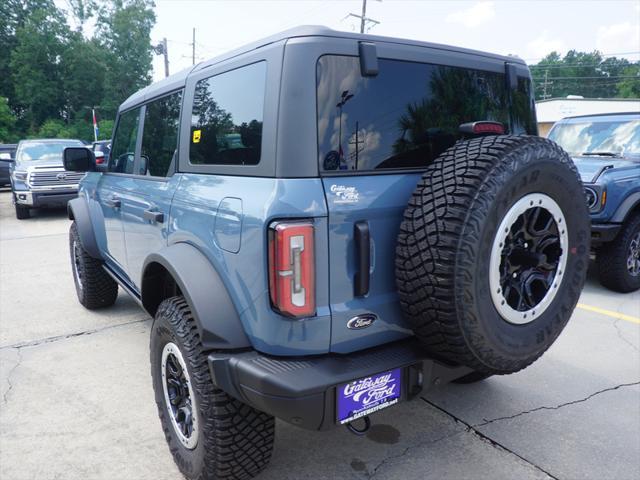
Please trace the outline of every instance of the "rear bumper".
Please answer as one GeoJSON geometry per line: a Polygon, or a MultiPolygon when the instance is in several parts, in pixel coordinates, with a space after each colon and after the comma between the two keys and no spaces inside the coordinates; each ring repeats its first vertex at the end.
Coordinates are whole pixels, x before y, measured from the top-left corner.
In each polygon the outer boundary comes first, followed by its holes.
{"type": "Polygon", "coordinates": [[[591,229],[591,243],[593,247],[597,247],[602,244],[614,240],[622,226],[621,224],[592,224],[591,229]]]}
{"type": "Polygon", "coordinates": [[[337,386],[354,380],[398,368],[402,368],[402,383],[400,401],[407,400],[419,394],[423,388],[449,382],[472,371],[466,367],[446,365],[428,357],[415,339],[411,338],[347,355],[330,354],[321,356],[288,358],[264,355],[254,351],[235,353],[216,352],[209,355],[208,359],[213,383],[232,396],[262,411],[300,427],[313,430],[324,430],[336,425],[336,406],[337,386]]]}
{"type": "Polygon", "coordinates": [[[78,193],[77,189],[63,189],[58,190],[38,191],[22,190],[15,190],[15,200],[17,204],[27,206],[34,208],[57,207],[66,207],[68,201],[77,197],[78,193]]]}

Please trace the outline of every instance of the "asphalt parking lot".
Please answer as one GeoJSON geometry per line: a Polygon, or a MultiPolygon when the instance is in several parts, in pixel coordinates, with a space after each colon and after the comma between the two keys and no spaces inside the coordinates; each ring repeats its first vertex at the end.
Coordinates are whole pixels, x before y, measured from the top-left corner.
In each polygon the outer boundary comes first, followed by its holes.
{"type": "MultiPolygon", "coordinates": [[[[276,444],[271,466],[259,479],[483,479],[640,479],[640,292],[624,295],[611,293],[600,286],[591,272],[578,309],[561,337],[542,359],[521,373],[465,386],[449,385],[373,416],[373,428],[361,439],[340,427],[328,432],[308,432],[278,421],[276,444]]],[[[181,479],[164,441],[153,400],[148,357],[149,317],[122,291],[113,309],[88,312],[76,300],[68,257],[67,235],[69,224],[64,211],[41,211],[28,220],[16,221],[8,190],[0,191],[0,456],[0,479],[181,479]]]]}

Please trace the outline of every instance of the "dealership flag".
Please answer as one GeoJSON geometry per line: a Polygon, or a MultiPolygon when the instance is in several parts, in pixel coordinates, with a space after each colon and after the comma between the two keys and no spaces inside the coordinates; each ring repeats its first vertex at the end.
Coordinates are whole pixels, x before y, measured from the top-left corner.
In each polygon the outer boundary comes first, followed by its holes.
{"type": "Polygon", "coordinates": [[[94,140],[97,141],[99,130],[97,122],[95,113],[95,109],[92,109],[93,122],[94,134],[94,140]]]}

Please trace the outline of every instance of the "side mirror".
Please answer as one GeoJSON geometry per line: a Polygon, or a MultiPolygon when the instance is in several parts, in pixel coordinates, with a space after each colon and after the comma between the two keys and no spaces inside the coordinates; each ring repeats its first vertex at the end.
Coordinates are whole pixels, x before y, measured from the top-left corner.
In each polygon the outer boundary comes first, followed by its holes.
{"type": "Polygon", "coordinates": [[[68,147],[64,149],[63,158],[64,167],[66,171],[81,172],[96,171],[96,160],[93,152],[89,149],[85,147],[68,147]]]}

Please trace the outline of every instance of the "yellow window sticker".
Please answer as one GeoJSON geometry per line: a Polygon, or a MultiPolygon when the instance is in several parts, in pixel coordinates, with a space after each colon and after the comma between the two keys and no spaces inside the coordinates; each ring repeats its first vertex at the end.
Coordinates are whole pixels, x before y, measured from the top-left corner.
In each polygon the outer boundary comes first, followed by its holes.
{"type": "Polygon", "coordinates": [[[192,142],[195,143],[199,143],[201,138],[201,130],[195,130],[193,131],[192,142]]]}

